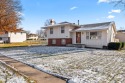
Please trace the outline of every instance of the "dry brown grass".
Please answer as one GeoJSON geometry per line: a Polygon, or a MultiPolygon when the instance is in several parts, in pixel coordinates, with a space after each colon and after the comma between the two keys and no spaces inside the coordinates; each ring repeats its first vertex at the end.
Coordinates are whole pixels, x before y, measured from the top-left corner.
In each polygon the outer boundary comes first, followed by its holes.
{"type": "Polygon", "coordinates": [[[14,43],[4,44],[0,44],[0,47],[3,48],[16,47],[31,46],[34,45],[46,45],[47,44],[46,41],[33,40],[29,40],[27,41],[18,43],[14,43]]]}

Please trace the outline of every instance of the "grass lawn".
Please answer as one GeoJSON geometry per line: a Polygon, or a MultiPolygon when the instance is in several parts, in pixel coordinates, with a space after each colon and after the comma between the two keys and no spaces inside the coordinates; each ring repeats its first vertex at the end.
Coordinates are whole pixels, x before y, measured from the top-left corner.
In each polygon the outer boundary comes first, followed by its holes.
{"type": "Polygon", "coordinates": [[[17,43],[12,43],[4,44],[0,44],[0,47],[3,48],[14,47],[16,47],[21,46],[19,47],[23,46],[21,47],[26,46],[39,45],[46,45],[48,43],[46,41],[42,41],[34,40],[28,40],[28,41],[17,43]]]}

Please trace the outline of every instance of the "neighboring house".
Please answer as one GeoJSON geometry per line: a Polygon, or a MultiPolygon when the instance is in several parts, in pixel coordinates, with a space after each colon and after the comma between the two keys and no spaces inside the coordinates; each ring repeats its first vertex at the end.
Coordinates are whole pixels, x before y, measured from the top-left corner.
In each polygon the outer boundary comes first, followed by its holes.
{"type": "Polygon", "coordinates": [[[30,34],[27,36],[27,40],[38,40],[38,38],[39,38],[37,34],[30,34]]]}
{"type": "Polygon", "coordinates": [[[4,41],[5,43],[9,43],[22,42],[26,41],[26,32],[22,30],[23,31],[13,32],[7,32],[7,31],[4,33],[0,35],[0,40],[4,41]]]}
{"type": "Polygon", "coordinates": [[[119,42],[125,42],[125,30],[119,30],[118,32],[117,30],[116,38],[119,39],[119,42]]]}
{"type": "Polygon", "coordinates": [[[115,34],[117,33],[116,31],[116,27],[114,22],[109,22],[99,23],[91,24],[81,25],[77,25],[73,23],[65,22],[61,22],[63,23],[55,24],[43,27],[44,28],[45,28],[47,33],[48,45],[53,46],[61,46],[65,45],[64,46],[68,44],[83,44],[87,47],[103,48],[103,46],[107,46],[109,42],[113,42],[117,41],[115,39],[115,34]]]}

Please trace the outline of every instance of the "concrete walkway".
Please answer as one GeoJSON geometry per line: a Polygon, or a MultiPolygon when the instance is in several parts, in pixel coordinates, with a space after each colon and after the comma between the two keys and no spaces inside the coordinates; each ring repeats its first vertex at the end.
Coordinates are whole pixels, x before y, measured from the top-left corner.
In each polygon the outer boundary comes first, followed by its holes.
{"type": "Polygon", "coordinates": [[[21,73],[27,76],[32,79],[37,81],[37,83],[66,83],[66,81],[60,79],[53,76],[40,71],[29,66],[27,66],[27,65],[20,62],[16,60],[9,58],[5,56],[0,56],[0,60],[11,66],[13,66],[15,68],[21,73]]]}

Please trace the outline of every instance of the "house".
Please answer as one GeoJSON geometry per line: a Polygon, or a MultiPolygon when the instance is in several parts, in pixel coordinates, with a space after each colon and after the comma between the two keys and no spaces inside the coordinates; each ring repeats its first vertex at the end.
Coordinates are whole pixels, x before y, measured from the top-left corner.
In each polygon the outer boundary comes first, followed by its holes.
{"type": "Polygon", "coordinates": [[[27,35],[27,40],[38,40],[38,38],[39,38],[37,34],[31,34],[33,33],[27,35]]]}
{"type": "Polygon", "coordinates": [[[73,23],[65,22],[61,22],[63,23],[54,24],[43,27],[44,28],[45,28],[47,33],[48,45],[51,46],[64,46],[68,44],[82,44],[86,46],[86,47],[103,48],[103,47],[108,45],[109,42],[114,42],[116,41],[115,36],[117,32],[116,29],[115,23],[114,22],[110,22],[98,23],[92,24],[78,25],[73,23]]]}
{"type": "Polygon", "coordinates": [[[117,30],[116,38],[119,39],[119,42],[125,42],[125,30],[119,30],[118,32],[117,30]]]}
{"type": "Polygon", "coordinates": [[[7,31],[0,35],[0,40],[6,42],[4,43],[9,43],[22,42],[26,41],[26,32],[22,30],[21,31],[11,32],[7,31]]]}

